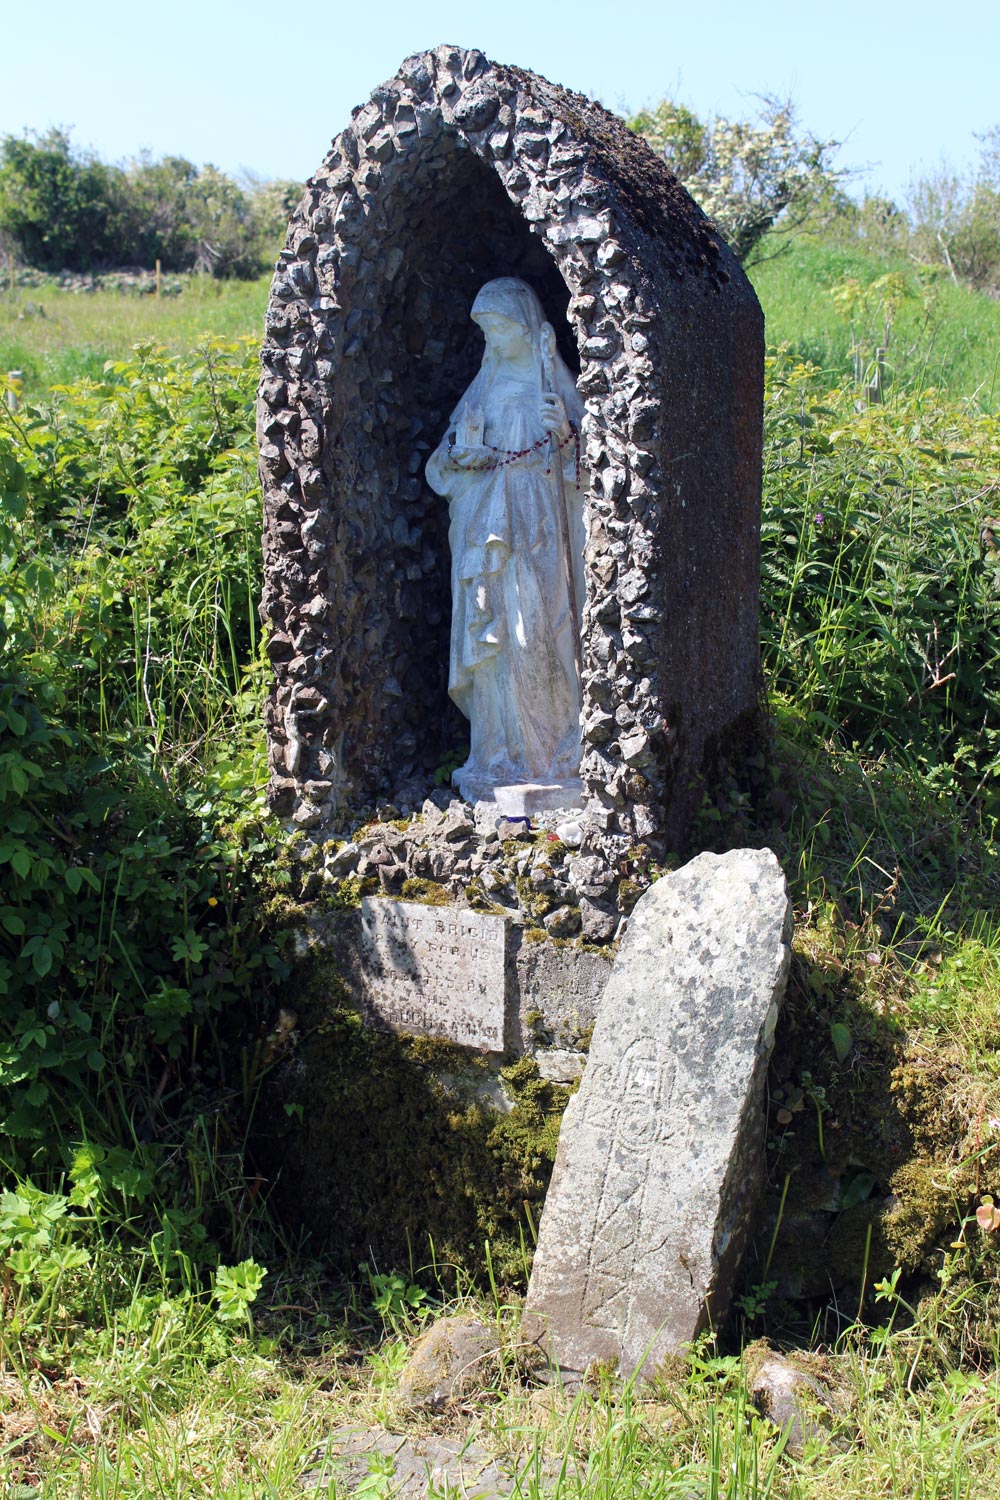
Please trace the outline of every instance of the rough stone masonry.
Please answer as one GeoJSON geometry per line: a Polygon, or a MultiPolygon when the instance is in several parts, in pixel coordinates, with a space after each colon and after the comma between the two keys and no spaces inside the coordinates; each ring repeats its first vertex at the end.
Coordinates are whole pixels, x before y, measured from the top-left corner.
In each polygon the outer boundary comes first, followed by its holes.
{"type": "Polygon", "coordinates": [[[587,406],[582,435],[590,486],[586,504],[586,601],[582,616],[583,852],[613,863],[630,845],[679,846],[692,803],[752,741],[758,724],[758,589],[763,320],[753,289],[719,234],[648,146],[599,105],[518,68],[492,63],[479,51],[442,46],[409,58],[338,135],[295,211],[270,292],[258,413],[261,471],[266,504],[264,613],[275,680],[268,712],[272,806],[319,839],[346,832],[364,809],[427,781],[463,738],[463,723],[447,697],[449,598],[446,509],[424,480],[424,465],[480,359],[480,337],[468,314],[476,290],[492,276],[518,275],[535,287],[587,406]]]}
{"type": "Polygon", "coordinates": [[[617,1363],[622,1373],[651,1368],[692,1341],[701,1329],[724,1318],[761,1183],[762,1089],[790,961],[791,908],[782,869],[772,851],[743,849],[722,856],[706,853],[652,885],[637,904],[602,1000],[582,1084],[563,1116],[556,1163],[543,1210],[522,1328],[525,1340],[537,1340],[566,1375],[580,1375],[596,1361],[617,1363]]]}

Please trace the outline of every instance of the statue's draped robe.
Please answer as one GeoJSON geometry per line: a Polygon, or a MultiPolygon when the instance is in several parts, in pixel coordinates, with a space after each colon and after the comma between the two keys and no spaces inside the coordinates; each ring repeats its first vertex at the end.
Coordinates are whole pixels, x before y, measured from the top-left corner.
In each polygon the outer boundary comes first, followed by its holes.
{"type": "MultiPolygon", "coordinates": [[[[471,753],[464,771],[501,782],[561,780],[578,774],[580,750],[580,699],[572,614],[570,610],[558,507],[563,504],[555,465],[562,464],[567,502],[571,563],[578,603],[582,597],[583,518],[574,443],[566,444],[554,459],[540,420],[541,382],[498,364],[482,368],[452,415],[445,438],[428,462],[427,475],[432,488],[449,498],[452,598],[449,693],[471,724],[471,753]],[[458,470],[449,460],[449,445],[467,405],[485,416],[484,443],[501,452],[489,455],[493,462],[529,448],[532,452],[488,470],[458,470]]],[[[555,384],[578,433],[583,406],[567,369],[557,360],[555,384]]]]}

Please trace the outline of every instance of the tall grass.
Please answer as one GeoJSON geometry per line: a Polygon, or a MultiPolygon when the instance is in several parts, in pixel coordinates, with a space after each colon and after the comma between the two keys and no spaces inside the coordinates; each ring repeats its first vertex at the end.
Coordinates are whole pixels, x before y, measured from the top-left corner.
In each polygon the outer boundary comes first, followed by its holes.
{"type": "Polygon", "coordinates": [[[1000,479],[1000,431],[995,420],[977,408],[922,391],[896,393],[883,405],[865,407],[851,381],[832,388],[824,375],[784,354],[769,360],[763,549],[764,665],[774,688],[793,697],[820,737],[856,747],[870,759],[882,756],[944,790],[1000,808],[1000,556],[989,521],[1000,479]]]}
{"type": "MultiPolygon", "coordinates": [[[[833,290],[852,277],[866,287],[888,274],[899,275],[907,286],[886,347],[885,364],[888,378],[906,386],[936,387],[953,398],[972,397],[986,410],[995,411],[1000,403],[1000,302],[937,275],[929,276],[907,261],[886,261],[860,248],[803,238],[785,253],[752,269],[750,275],[765,312],[767,340],[770,346],[787,345],[795,358],[817,365],[832,384],[853,373],[854,359],[851,322],[838,312],[833,290]]],[[[873,344],[883,344],[884,325],[877,319],[873,328],[862,330],[873,344]]]]}

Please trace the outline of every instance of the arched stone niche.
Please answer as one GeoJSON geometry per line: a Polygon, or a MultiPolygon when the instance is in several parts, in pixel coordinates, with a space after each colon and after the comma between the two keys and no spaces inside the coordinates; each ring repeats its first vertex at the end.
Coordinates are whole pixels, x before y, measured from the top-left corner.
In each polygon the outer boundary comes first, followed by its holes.
{"type": "Polygon", "coordinates": [[[292,218],[268,303],[258,421],[266,515],[264,612],[275,679],[268,712],[272,805],[318,835],[346,827],[353,810],[425,779],[463,736],[463,723],[446,694],[450,602],[446,508],[424,481],[424,463],[479,362],[482,342],[468,310],[481,283],[498,275],[520,275],[537,289],[587,404],[583,440],[590,480],[583,640],[583,782],[593,840],[680,840],[691,800],[756,729],[759,696],[758,593],[763,320],[755,295],[731,252],[660,159],[604,108],[517,68],[490,63],[480,52],[444,46],[408,59],[335,140],[292,218]]]}

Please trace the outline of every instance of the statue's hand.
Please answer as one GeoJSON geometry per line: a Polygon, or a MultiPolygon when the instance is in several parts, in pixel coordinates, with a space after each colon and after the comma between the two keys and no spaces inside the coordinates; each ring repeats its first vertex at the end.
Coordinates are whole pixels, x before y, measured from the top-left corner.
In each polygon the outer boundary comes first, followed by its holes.
{"type": "Polygon", "coordinates": [[[554,392],[542,393],[540,419],[543,430],[561,438],[569,434],[570,428],[562,398],[554,392]]]}
{"type": "Polygon", "coordinates": [[[485,465],[493,456],[491,450],[484,445],[456,443],[448,449],[448,463],[454,467],[467,469],[480,465],[485,465]]]}

